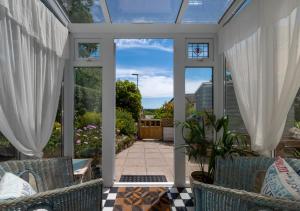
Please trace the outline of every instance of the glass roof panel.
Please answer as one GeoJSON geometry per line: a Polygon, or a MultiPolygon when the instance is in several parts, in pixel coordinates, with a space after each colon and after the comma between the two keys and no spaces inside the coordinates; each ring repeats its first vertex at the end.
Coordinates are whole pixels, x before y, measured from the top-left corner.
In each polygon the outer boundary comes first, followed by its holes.
{"type": "Polygon", "coordinates": [[[189,0],[189,2],[187,10],[186,10],[182,20],[182,23],[197,23],[214,24],[218,23],[219,20],[225,12],[230,5],[232,4],[233,0],[189,0]]]}
{"type": "Polygon", "coordinates": [[[107,5],[110,15],[112,23],[175,23],[176,19],[182,3],[182,0],[106,0],[107,5]]]}
{"type": "Polygon", "coordinates": [[[70,19],[72,23],[100,23],[104,22],[104,18],[100,4],[100,0],[58,0],[60,3],[64,8],[69,16],[70,19]]]}

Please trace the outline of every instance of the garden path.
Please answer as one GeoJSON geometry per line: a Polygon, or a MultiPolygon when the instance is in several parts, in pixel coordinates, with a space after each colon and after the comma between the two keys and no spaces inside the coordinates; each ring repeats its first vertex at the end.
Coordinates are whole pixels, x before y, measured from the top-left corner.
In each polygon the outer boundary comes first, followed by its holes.
{"type": "MultiPolygon", "coordinates": [[[[173,142],[153,141],[148,140],[146,141],[137,141],[130,147],[124,150],[116,155],[115,166],[115,181],[119,182],[121,175],[165,175],[169,183],[174,181],[174,152],[173,142]]],[[[191,172],[198,169],[198,165],[190,162],[186,162],[187,181],[189,180],[189,176],[191,172]]]]}

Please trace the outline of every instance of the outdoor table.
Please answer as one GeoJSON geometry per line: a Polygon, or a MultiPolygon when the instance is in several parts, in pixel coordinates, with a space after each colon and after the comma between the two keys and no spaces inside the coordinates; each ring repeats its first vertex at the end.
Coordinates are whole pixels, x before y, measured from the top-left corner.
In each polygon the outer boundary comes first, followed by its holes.
{"type": "Polygon", "coordinates": [[[74,176],[75,180],[81,183],[85,181],[91,180],[92,175],[91,166],[92,159],[72,159],[73,169],[74,176]]]}

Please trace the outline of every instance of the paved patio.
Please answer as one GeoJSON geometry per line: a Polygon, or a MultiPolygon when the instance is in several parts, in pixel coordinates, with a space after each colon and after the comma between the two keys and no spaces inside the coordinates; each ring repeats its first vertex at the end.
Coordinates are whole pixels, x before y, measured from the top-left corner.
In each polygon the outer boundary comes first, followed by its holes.
{"type": "MultiPolygon", "coordinates": [[[[174,161],[173,144],[172,142],[152,141],[136,141],[134,145],[116,155],[115,170],[115,181],[119,181],[122,174],[125,175],[165,175],[168,182],[174,182],[174,166],[173,168],[174,161]]],[[[189,176],[191,172],[199,168],[197,164],[186,162],[186,179],[189,180],[189,176]]]]}

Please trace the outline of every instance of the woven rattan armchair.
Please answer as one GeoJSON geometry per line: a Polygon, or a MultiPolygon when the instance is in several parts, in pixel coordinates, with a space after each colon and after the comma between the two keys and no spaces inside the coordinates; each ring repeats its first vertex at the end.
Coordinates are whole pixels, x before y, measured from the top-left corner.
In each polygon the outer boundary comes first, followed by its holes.
{"type": "Polygon", "coordinates": [[[79,184],[74,184],[73,175],[72,158],[54,158],[52,159],[47,159],[25,160],[1,162],[0,165],[0,177],[2,177],[5,172],[10,172],[22,177],[30,175],[34,179],[38,193],[32,196],[17,198],[18,199],[0,201],[0,211],[27,211],[36,210],[34,209],[42,208],[46,210],[73,211],[95,211],[101,210],[102,196],[102,179],[98,179],[79,184]]]}
{"type": "MultiPolygon", "coordinates": [[[[216,164],[215,181],[213,185],[206,184],[194,181],[192,185],[195,201],[196,211],[245,211],[249,210],[254,211],[258,210],[265,211],[274,210],[278,211],[291,210],[300,210],[300,202],[280,198],[275,198],[257,193],[255,193],[255,186],[257,179],[257,172],[262,172],[267,170],[270,165],[274,162],[274,158],[258,157],[239,157],[231,159],[226,159],[218,158],[216,164]]],[[[288,159],[287,162],[295,169],[300,169],[300,160],[294,159],[288,159]]]]}

